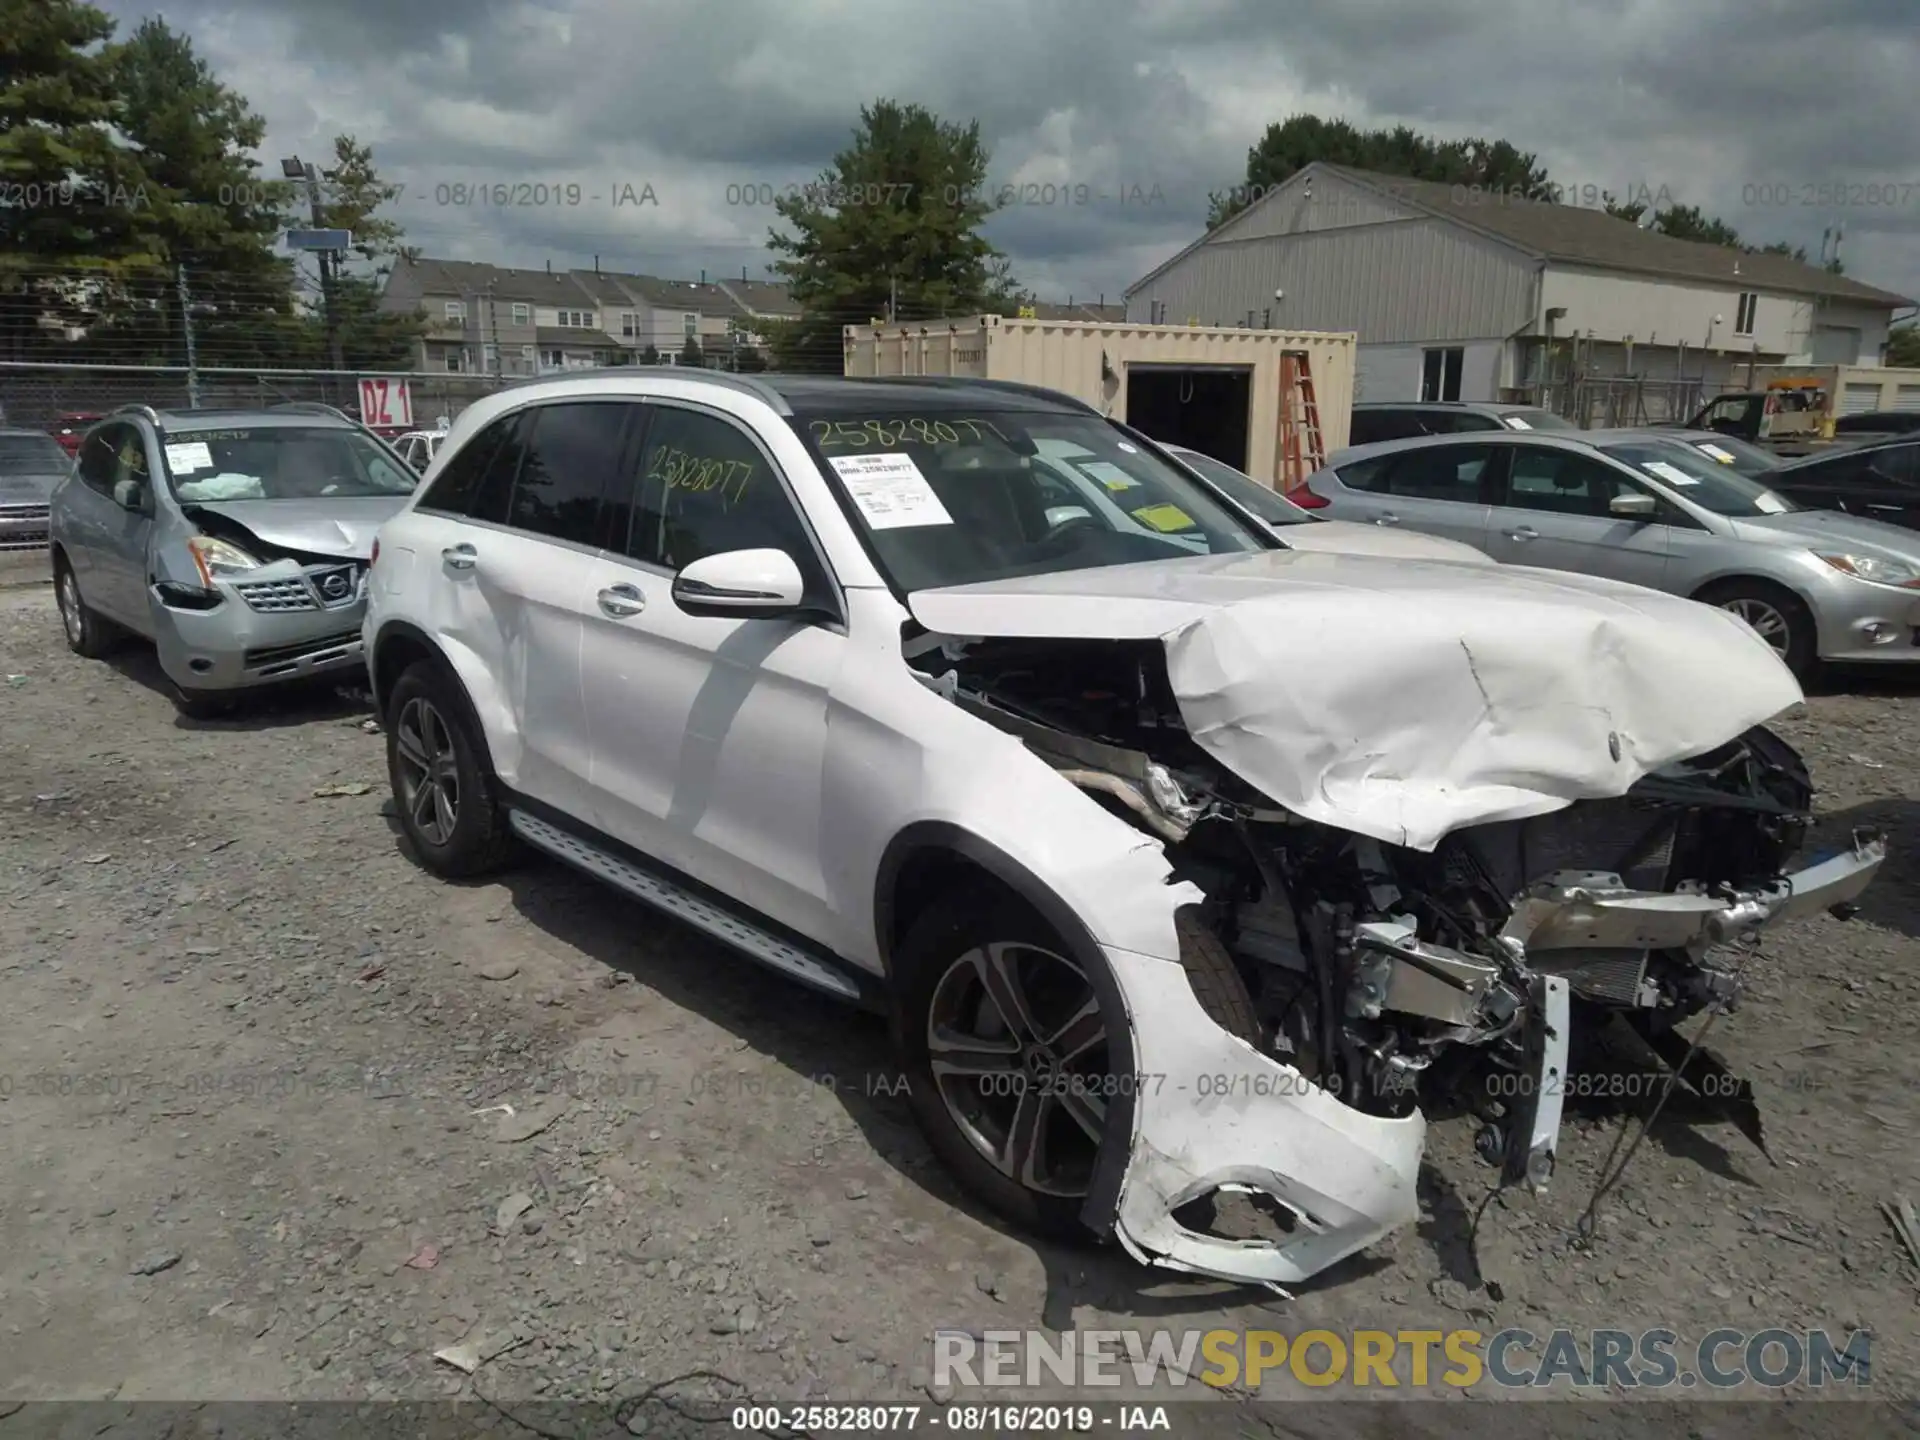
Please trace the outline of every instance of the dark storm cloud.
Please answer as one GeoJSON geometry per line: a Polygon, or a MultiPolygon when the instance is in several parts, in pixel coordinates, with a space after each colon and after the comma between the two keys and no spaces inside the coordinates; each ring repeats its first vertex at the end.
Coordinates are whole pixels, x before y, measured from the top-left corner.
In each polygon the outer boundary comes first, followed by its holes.
{"type": "MultiPolygon", "coordinates": [[[[1209,190],[1241,179],[1246,151],[1267,124],[1300,110],[1451,136],[1482,135],[1536,151],[1562,184],[1697,203],[1754,238],[1819,246],[1822,228],[1845,224],[1850,271],[1902,291],[1920,287],[1920,154],[1911,100],[1920,47],[1912,0],[1839,0],[1813,8],[1780,0],[1646,0],[1605,8],[1558,0],[1292,0],[979,0],[963,7],[920,0],[543,0],[178,0],[165,9],[270,120],[273,146],[316,153],[342,128],[373,142],[383,169],[409,183],[404,217],[430,251],[525,262],[580,263],[618,253],[629,268],[763,272],[767,209],[737,203],[741,186],[806,182],[845,144],[861,104],[882,96],[923,103],[949,119],[978,119],[993,156],[990,184],[1019,187],[987,231],[1048,293],[1114,293],[1198,233],[1209,190]],[[650,181],[660,203],[647,211],[488,210],[435,203],[439,185],[482,178],[575,181],[592,190],[650,181]]],[[[123,18],[139,15],[153,0],[108,0],[123,18]]]]}

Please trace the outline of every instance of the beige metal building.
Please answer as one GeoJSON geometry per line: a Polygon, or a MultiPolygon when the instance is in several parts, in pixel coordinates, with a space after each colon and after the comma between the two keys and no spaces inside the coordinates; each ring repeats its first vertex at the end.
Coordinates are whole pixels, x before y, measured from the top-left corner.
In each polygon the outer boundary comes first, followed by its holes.
{"type": "Polygon", "coordinates": [[[850,376],[941,375],[1024,382],[1063,391],[1165,443],[1190,446],[1274,485],[1280,465],[1281,359],[1289,353],[1307,359],[1325,454],[1346,445],[1353,394],[1356,335],[1215,327],[1075,322],[985,316],[932,323],[845,326],[845,373],[850,376]]]}

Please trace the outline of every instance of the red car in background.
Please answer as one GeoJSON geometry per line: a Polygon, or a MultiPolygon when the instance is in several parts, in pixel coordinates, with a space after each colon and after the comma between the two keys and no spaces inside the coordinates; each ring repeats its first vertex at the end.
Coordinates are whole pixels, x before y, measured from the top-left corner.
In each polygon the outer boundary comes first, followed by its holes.
{"type": "Polygon", "coordinates": [[[95,423],[105,418],[104,414],[91,412],[70,412],[61,414],[52,428],[53,436],[69,455],[76,455],[87,429],[95,423]]]}

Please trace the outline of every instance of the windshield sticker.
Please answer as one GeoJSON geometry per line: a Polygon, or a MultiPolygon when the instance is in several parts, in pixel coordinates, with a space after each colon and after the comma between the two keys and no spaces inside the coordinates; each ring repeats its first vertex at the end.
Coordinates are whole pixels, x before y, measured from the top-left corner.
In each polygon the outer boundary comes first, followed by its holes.
{"type": "Polygon", "coordinates": [[[186,442],[182,443],[170,443],[165,446],[165,454],[168,467],[176,474],[183,474],[212,467],[213,462],[209,445],[203,442],[186,442]]]}
{"type": "Polygon", "coordinates": [[[1533,428],[1527,421],[1520,417],[1511,415],[1504,418],[1507,426],[1513,430],[1527,431],[1533,428]]]}
{"type": "Polygon", "coordinates": [[[1792,507],[1781,497],[1770,492],[1764,492],[1754,498],[1755,507],[1764,514],[1778,514],[1789,513],[1792,507]]]}
{"type": "Polygon", "coordinates": [[[1197,521],[1177,506],[1170,503],[1160,503],[1131,511],[1133,518],[1157,531],[1169,534],[1196,528],[1197,521]]]}
{"type": "Polygon", "coordinates": [[[821,449],[855,449],[897,451],[903,445],[931,446],[985,443],[996,440],[1006,444],[1006,437],[990,421],[974,418],[895,417],[860,420],[810,420],[809,431],[821,449]]]}
{"type": "Polygon", "coordinates": [[[647,480],[662,482],[668,491],[678,490],[691,494],[717,494],[723,510],[731,510],[747,491],[755,477],[756,467],[748,462],[701,456],[673,447],[660,447],[650,457],[646,475],[647,480]]]}
{"type": "Polygon", "coordinates": [[[952,518],[909,454],[903,453],[832,456],[830,462],[871,529],[880,530],[954,524],[952,518]]]}
{"type": "Polygon", "coordinates": [[[1108,491],[1122,491],[1138,487],[1141,483],[1122,469],[1108,462],[1094,461],[1079,466],[1087,476],[1100,481],[1108,491]]]}
{"type": "Polygon", "coordinates": [[[1733,454],[1714,444],[1708,443],[1703,443],[1696,447],[1712,458],[1724,464],[1735,464],[1736,458],[1733,454]]]}
{"type": "Polygon", "coordinates": [[[1115,443],[1118,449],[1125,453],[1132,454],[1136,454],[1140,453],[1137,447],[1125,441],[1120,441],[1115,443]]]}
{"type": "Polygon", "coordinates": [[[1641,468],[1671,484],[1682,487],[1690,487],[1700,483],[1696,478],[1663,461],[1645,461],[1641,468]]]}

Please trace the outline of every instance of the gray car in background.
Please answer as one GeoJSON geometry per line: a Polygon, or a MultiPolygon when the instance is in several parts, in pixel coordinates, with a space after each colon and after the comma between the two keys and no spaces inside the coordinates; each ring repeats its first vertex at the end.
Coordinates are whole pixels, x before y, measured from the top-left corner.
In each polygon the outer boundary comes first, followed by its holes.
{"type": "Polygon", "coordinates": [[[0,552],[41,549],[47,545],[49,508],[52,493],[71,467],[72,460],[53,437],[41,431],[21,429],[0,429],[0,552]]]}
{"type": "Polygon", "coordinates": [[[1487,433],[1386,442],[1339,451],[1303,485],[1332,517],[1439,535],[1476,546],[1501,562],[1608,577],[1694,598],[1741,615],[1802,678],[1824,661],[1909,662],[1920,660],[1920,535],[1857,516],[1804,509],[1668,431],[1653,432],[1487,433]]]}
{"type": "Polygon", "coordinates": [[[220,714],[250,689],[319,675],[365,673],[360,634],[372,541],[379,525],[403,505],[420,479],[394,451],[338,412],[319,406],[290,406],[267,410],[158,412],[143,406],[116,412],[89,431],[70,475],[53,494],[50,519],[52,570],[61,617],[71,648],[83,656],[101,656],[122,632],[153,641],[177,706],[188,715],[220,714]]]}

